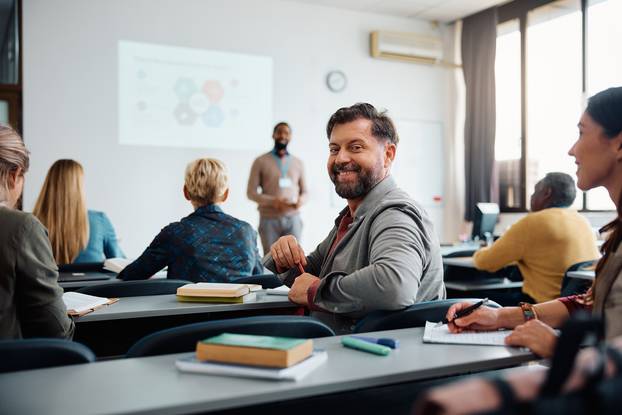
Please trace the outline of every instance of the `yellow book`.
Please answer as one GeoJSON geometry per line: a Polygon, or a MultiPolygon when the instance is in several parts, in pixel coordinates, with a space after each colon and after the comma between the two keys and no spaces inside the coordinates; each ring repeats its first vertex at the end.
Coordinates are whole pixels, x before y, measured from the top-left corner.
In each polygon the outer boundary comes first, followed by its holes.
{"type": "Polygon", "coordinates": [[[178,288],[177,293],[178,296],[193,297],[240,297],[250,292],[250,287],[246,284],[214,283],[195,283],[193,284],[187,284],[178,288]]]}
{"type": "Polygon", "coordinates": [[[189,296],[177,295],[177,300],[181,302],[187,302],[210,303],[243,303],[254,302],[256,299],[256,293],[250,293],[239,297],[217,297],[195,296],[189,296]]]}

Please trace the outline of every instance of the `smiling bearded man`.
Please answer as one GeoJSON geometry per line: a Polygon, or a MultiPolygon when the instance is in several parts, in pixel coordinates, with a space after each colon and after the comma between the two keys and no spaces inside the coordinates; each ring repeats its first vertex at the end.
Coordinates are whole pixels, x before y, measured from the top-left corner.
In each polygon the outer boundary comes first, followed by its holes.
{"type": "Polygon", "coordinates": [[[381,310],[400,310],[419,302],[445,298],[439,243],[430,220],[424,210],[397,186],[390,174],[390,168],[395,158],[399,139],[392,121],[384,112],[379,113],[371,104],[360,103],[338,110],[330,119],[326,128],[329,142],[328,172],[338,195],[347,200],[347,206],[341,211],[328,237],[307,257],[294,236],[283,236],[272,245],[269,254],[264,257],[264,265],[277,274],[282,281],[291,288],[289,295],[290,301],[310,307],[313,316],[319,318],[339,333],[351,332],[356,322],[372,311],[381,310]]]}

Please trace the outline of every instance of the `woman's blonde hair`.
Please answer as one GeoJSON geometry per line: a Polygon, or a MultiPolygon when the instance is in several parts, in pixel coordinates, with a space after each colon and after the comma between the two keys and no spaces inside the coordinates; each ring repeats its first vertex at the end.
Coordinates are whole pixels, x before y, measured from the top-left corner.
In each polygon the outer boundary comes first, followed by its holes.
{"type": "Polygon", "coordinates": [[[77,161],[66,159],[62,159],[57,161],[50,167],[33,211],[34,215],[47,227],[52,248],[56,261],[59,265],[72,263],[88,243],[89,233],[88,216],[83,185],[83,168],[77,161]]]}
{"type": "Polygon", "coordinates": [[[26,173],[29,167],[29,153],[24,145],[23,141],[17,132],[13,128],[8,125],[0,124],[0,202],[6,202],[7,198],[7,193],[9,189],[9,178],[11,173],[21,169],[21,174],[26,173]]]}
{"type": "Polygon", "coordinates": [[[185,172],[185,188],[191,200],[201,206],[218,202],[223,198],[228,186],[228,179],[226,169],[223,163],[217,159],[205,158],[201,158],[189,163],[185,172]]]}

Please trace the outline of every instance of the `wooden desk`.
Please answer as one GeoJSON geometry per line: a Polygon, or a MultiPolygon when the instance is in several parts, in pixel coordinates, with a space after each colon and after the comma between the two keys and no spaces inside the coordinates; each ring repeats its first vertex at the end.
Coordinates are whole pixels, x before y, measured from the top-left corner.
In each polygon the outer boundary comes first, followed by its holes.
{"type": "Polygon", "coordinates": [[[146,335],[163,329],[196,322],[247,316],[269,314],[293,314],[300,308],[288,300],[286,296],[274,295],[269,295],[264,292],[258,292],[256,301],[248,303],[236,304],[179,303],[174,295],[164,295],[121,298],[118,302],[102,308],[81,317],[75,318],[76,328],[74,340],[87,345],[99,356],[112,356],[125,354],[131,345],[146,335]]]}
{"type": "MultiPolygon", "coordinates": [[[[457,375],[518,365],[535,359],[535,355],[520,349],[490,346],[472,346],[429,344],[422,344],[423,328],[415,328],[374,333],[376,337],[392,337],[400,340],[400,348],[383,357],[341,347],[339,337],[315,339],[315,346],[328,351],[328,361],[299,382],[258,380],[217,376],[190,374],[178,372],[174,366],[174,361],[185,354],[129,359],[111,360],[88,364],[10,373],[0,375],[0,412],[15,415],[48,414],[174,414],[207,412],[245,407],[344,392],[355,393],[359,390],[457,375]]],[[[333,409],[340,410],[340,402],[335,402],[333,409]]]]}

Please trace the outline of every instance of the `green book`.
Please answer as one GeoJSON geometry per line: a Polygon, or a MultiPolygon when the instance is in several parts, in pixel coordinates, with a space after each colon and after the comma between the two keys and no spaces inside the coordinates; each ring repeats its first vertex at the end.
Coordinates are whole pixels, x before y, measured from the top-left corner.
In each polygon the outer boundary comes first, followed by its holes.
{"type": "Polygon", "coordinates": [[[288,350],[301,345],[309,340],[305,339],[301,339],[280,337],[266,336],[240,334],[222,333],[220,335],[203,340],[201,343],[208,344],[228,346],[249,347],[265,349],[288,350]]]}
{"type": "Polygon", "coordinates": [[[178,301],[183,302],[211,303],[223,303],[227,304],[236,303],[244,303],[256,301],[256,297],[255,293],[251,293],[238,297],[201,297],[178,295],[176,296],[178,301]]]}

